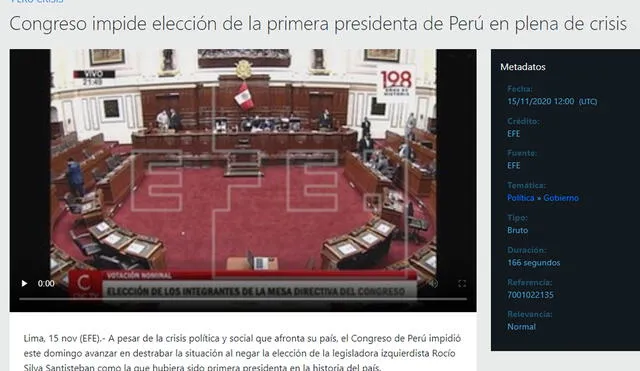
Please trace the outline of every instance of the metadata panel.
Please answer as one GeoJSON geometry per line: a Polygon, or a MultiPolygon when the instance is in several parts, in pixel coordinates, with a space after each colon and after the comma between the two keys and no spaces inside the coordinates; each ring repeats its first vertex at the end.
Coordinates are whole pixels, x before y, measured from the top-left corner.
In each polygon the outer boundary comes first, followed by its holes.
{"type": "Polygon", "coordinates": [[[640,51],[592,50],[500,50],[492,53],[492,350],[639,350],[640,346],[638,313],[640,309],[636,273],[640,264],[638,201],[636,193],[640,122],[638,118],[640,75],[640,51]]]}

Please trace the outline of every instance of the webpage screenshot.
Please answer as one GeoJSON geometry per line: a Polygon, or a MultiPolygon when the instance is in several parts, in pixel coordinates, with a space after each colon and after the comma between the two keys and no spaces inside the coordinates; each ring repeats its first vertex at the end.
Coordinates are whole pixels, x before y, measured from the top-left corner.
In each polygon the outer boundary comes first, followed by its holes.
{"type": "Polygon", "coordinates": [[[626,190],[635,184],[636,103],[640,58],[637,10],[633,3],[614,0],[606,3],[485,1],[432,3],[374,0],[361,4],[328,0],[308,3],[248,1],[210,5],[194,1],[150,3],[117,0],[107,3],[73,0],[10,0],[3,2],[6,100],[2,163],[5,254],[7,319],[3,369],[30,371],[442,371],[639,370],[640,366],[640,302],[634,277],[637,265],[635,197],[626,190]]]}
{"type": "MultiPolygon", "coordinates": [[[[36,248],[11,250],[13,281],[11,310],[45,312],[201,312],[205,311],[294,312],[475,312],[475,194],[466,186],[475,180],[476,51],[468,50],[404,49],[160,49],[144,48],[100,49],[11,49],[11,76],[28,76],[33,113],[50,122],[38,132],[12,131],[12,135],[32,137],[34,157],[28,193],[41,197],[43,207],[31,211],[29,229],[41,238],[36,248]],[[453,135],[451,122],[465,133],[453,135]]],[[[289,330],[267,331],[241,326],[237,329],[203,328],[197,335],[158,328],[146,335],[117,330],[115,335],[34,333],[25,338],[25,365],[79,366],[98,359],[108,365],[133,367],[142,360],[167,371],[187,363],[211,368],[266,364],[296,369],[352,364],[364,370],[428,358],[451,363],[472,361],[472,339],[448,327],[365,332],[329,328],[317,336],[289,330]],[[136,349],[147,342],[150,349],[136,349]]],[[[259,326],[258,316],[245,319],[259,326]]],[[[15,85],[28,83],[22,77],[15,85]]]]}

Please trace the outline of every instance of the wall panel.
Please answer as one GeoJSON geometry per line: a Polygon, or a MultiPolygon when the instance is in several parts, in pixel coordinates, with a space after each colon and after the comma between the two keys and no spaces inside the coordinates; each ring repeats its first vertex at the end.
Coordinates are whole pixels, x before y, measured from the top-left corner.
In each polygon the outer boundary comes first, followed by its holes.
{"type": "Polygon", "coordinates": [[[134,117],[134,109],[133,96],[129,95],[128,94],[125,98],[125,113],[126,127],[129,129],[135,129],[136,125],[134,117]]]}
{"type": "Polygon", "coordinates": [[[365,87],[359,87],[351,90],[348,95],[349,101],[347,105],[348,109],[348,121],[350,125],[359,131],[361,122],[367,117],[371,123],[371,133],[373,138],[384,138],[387,130],[402,134],[404,133],[404,126],[409,113],[413,112],[418,120],[418,124],[422,124],[419,120],[421,113],[426,119],[430,107],[435,100],[435,91],[419,91],[416,97],[415,101],[406,103],[387,103],[385,106],[385,115],[371,115],[372,101],[376,94],[375,90],[365,87]]]}
{"type": "Polygon", "coordinates": [[[72,100],[66,100],[62,102],[62,107],[65,133],[69,133],[75,131],[76,118],[72,100]]]}
{"type": "Polygon", "coordinates": [[[131,133],[140,128],[136,125],[141,122],[142,112],[141,113],[140,95],[136,93],[124,93],[122,94],[110,94],[79,97],[57,101],[52,101],[52,106],[58,106],[62,107],[62,115],[68,119],[72,119],[73,129],[78,135],[79,140],[87,139],[97,134],[103,133],[106,141],[117,141],[124,144],[131,143],[131,133]],[[108,119],[104,116],[102,101],[111,99],[119,101],[120,118],[108,119]]]}

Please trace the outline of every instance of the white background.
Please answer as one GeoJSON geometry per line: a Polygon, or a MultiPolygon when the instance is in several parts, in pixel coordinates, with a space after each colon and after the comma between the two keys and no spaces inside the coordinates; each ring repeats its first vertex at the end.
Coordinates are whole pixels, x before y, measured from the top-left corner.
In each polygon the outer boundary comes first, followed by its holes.
{"type": "MultiPolygon", "coordinates": [[[[8,0],[2,0],[2,13],[6,24],[1,42],[3,48],[52,47],[121,48],[141,45],[168,48],[186,44],[214,46],[221,48],[278,48],[304,44],[319,48],[327,46],[378,48],[478,48],[478,208],[478,362],[480,370],[505,371],[561,370],[572,369],[586,371],[614,368],[618,370],[637,370],[640,360],[639,353],[592,352],[554,353],[490,352],[490,184],[490,48],[640,48],[638,5],[632,1],[487,1],[417,1],[413,0],[323,1],[304,2],[251,0],[213,3],[207,13],[203,0],[188,0],[155,2],[114,0],[109,2],[66,0],[63,6],[47,4],[13,4],[8,0]],[[18,12],[34,17],[39,14],[55,17],[82,14],[108,16],[145,15],[149,18],[162,14],[190,16],[232,14],[241,17],[251,14],[280,17],[361,17],[383,13],[387,16],[404,15],[417,17],[431,14],[445,18],[455,14],[475,19],[480,15],[485,17],[519,18],[528,15],[538,18],[564,19],[573,15],[586,18],[620,16],[630,20],[627,32],[548,32],[534,31],[515,36],[513,32],[416,32],[408,34],[375,32],[371,33],[357,32],[338,36],[322,33],[280,33],[271,36],[242,32],[237,34],[223,33],[217,35],[200,33],[162,33],[153,38],[152,32],[121,34],[115,37],[109,34],[69,33],[47,36],[36,33],[19,33],[8,30],[8,18],[18,12]]],[[[400,328],[442,320],[429,313],[416,318],[405,314],[379,314],[378,323],[393,322],[400,328]]],[[[2,174],[8,174],[9,148],[9,126],[35,123],[9,123],[7,101],[6,97],[0,101],[6,120],[0,140],[2,174]]],[[[8,182],[2,182],[3,194],[0,205],[3,217],[2,232],[5,246],[9,246],[9,199],[8,182]]],[[[27,329],[26,325],[38,325],[40,321],[14,314],[11,319],[16,327],[27,329]]],[[[8,96],[8,74],[3,72],[0,82],[8,96]]],[[[8,299],[7,285],[1,285],[0,300],[8,299]]],[[[1,60],[3,71],[7,71],[8,51],[1,60]]],[[[196,327],[199,322],[189,316],[188,320],[196,327]]],[[[256,327],[269,322],[252,321],[256,327]]],[[[594,70],[592,79],[604,71],[594,70]]],[[[74,326],[75,322],[70,318],[65,325],[74,326]]],[[[313,315],[316,324],[320,321],[320,315],[313,315]]],[[[55,322],[55,318],[48,316],[47,323],[55,322]]],[[[14,196],[14,208],[19,206],[14,196]]],[[[586,322],[584,332],[590,329],[586,322]]],[[[103,317],[94,322],[107,320],[103,317]]]]}
{"type": "MultiPolygon", "coordinates": [[[[426,368],[434,370],[468,371],[475,369],[476,357],[475,336],[475,314],[449,314],[428,316],[403,314],[392,320],[381,322],[377,313],[334,313],[316,314],[266,313],[259,316],[252,313],[214,314],[114,314],[107,320],[96,320],[94,315],[63,314],[55,316],[13,314],[11,325],[11,352],[19,356],[11,358],[10,370],[22,370],[25,363],[21,356],[25,350],[134,350],[173,349],[194,350],[226,349],[243,350],[301,349],[308,352],[315,350],[385,349],[389,351],[421,349],[430,351],[436,349],[444,351],[451,349],[455,351],[455,358],[429,358],[421,360],[354,358],[341,361],[335,358],[286,359],[280,362],[272,357],[274,365],[291,363],[332,365],[341,364],[346,368],[352,364],[379,364],[381,371],[418,371],[426,368]],[[393,343],[369,345],[365,343],[331,343],[325,344],[297,343],[239,344],[223,345],[200,343],[191,344],[147,343],[118,345],[106,342],[95,345],[89,344],[71,346],[59,343],[54,344],[24,343],[23,333],[46,336],[57,332],[70,335],[97,334],[107,337],[111,334],[117,336],[141,335],[159,333],[163,335],[184,334],[188,337],[204,334],[221,336],[251,334],[256,336],[303,335],[325,336],[336,335],[338,340],[344,335],[382,336],[395,338],[397,334],[405,336],[460,334],[463,340],[459,343],[427,344],[405,342],[401,344],[393,343]],[[82,326],[72,326],[80,321],[82,326]],[[459,329],[464,331],[461,335],[459,329]]],[[[129,365],[144,365],[143,361],[160,365],[167,363],[190,365],[198,363],[209,364],[203,359],[185,359],[150,359],[126,360],[129,365]]],[[[246,361],[237,358],[232,362],[220,362],[224,365],[258,365],[267,363],[269,359],[246,361]]],[[[125,359],[104,359],[102,365],[123,365],[125,359]]],[[[85,364],[81,360],[68,362],[85,364]]]]}

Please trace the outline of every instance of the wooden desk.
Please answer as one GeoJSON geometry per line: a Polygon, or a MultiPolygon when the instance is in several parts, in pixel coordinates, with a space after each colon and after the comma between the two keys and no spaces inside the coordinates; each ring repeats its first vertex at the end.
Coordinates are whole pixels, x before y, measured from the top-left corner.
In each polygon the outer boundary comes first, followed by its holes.
{"type": "Polygon", "coordinates": [[[87,193],[82,197],[82,203],[86,203],[96,201],[101,204],[103,203],[103,194],[98,190],[99,191],[95,191],[87,193]]]}
{"type": "MultiPolygon", "coordinates": [[[[423,167],[425,167],[433,163],[436,159],[436,152],[426,147],[415,141],[412,141],[409,143],[415,155],[415,159],[416,163],[423,167]]],[[[395,152],[399,151],[400,147],[405,141],[404,137],[396,133],[390,131],[386,131],[385,136],[386,145],[390,147],[395,152]]]]}
{"type": "Polygon", "coordinates": [[[368,225],[358,228],[350,233],[351,237],[362,246],[365,250],[363,254],[367,267],[377,265],[381,258],[387,255],[390,247],[391,239],[390,235],[386,238],[372,230],[368,225]]]}
{"type": "Polygon", "coordinates": [[[401,174],[399,178],[394,180],[398,187],[406,190],[411,196],[418,198],[426,197],[432,194],[432,186],[435,181],[434,176],[422,168],[411,163],[410,161],[403,159],[389,147],[385,147],[383,150],[383,154],[388,158],[390,163],[394,166],[401,166],[401,174]],[[406,176],[408,177],[408,182],[403,178],[406,176]]]}
{"type": "MultiPolygon", "coordinates": [[[[252,270],[251,265],[250,265],[247,257],[228,257],[226,264],[226,270],[239,271],[248,271],[252,270]]],[[[268,257],[269,260],[267,269],[262,270],[278,270],[278,258],[268,257]]]]}
{"type": "Polygon", "coordinates": [[[81,215],[83,221],[86,226],[91,226],[103,220],[105,211],[103,207],[103,201],[102,194],[99,190],[96,192],[94,192],[84,197],[82,206],[81,215]]]}
{"type": "MultiPolygon", "coordinates": [[[[67,162],[70,157],[77,161],[80,161],[85,158],[83,151],[93,154],[100,150],[104,145],[104,139],[103,134],[98,134],[91,138],[70,146],[63,150],[58,150],[54,152],[55,154],[51,156],[50,163],[50,169],[53,176],[56,177],[65,173],[67,168],[67,162]]],[[[75,139],[77,141],[77,135],[75,139]]]]}
{"type": "Polygon", "coordinates": [[[76,145],[78,142],[77,132],[73,132],[65,135],[54,136],[55,126],[61,126],[62,124],[61,122],[53,123],[52,121],[51,126],[52,132],[50,153],[52,157],[61,152],[76,145]]]}
{"type": "Polygon", "coordinates": [[[321,253],[322,262],[321,267],[322,270],[332,270],[355,269],[359,269],[365,249],[358,242],[348,235],[342,236],[330,239],[324,242],[321,253]]]}
{"type": "Polygon", "coordinates": [[[383,220],[397,227],[399,231],[405,232],[405,223],[404,219],[405,211],[405,204],[401,193],[388,189],[383,192],[382,203],[380,210],[379,217],[383,220]]]}
{"type": "Polygon", "coordinates": [[[102,191],[105,204],[110,205],[114,205],[119,203],[127,197],[134,187],[140,184],[145,174],[145,164],[141,155],[132,155],[126,159],[115,169],[107,174],[102,180],[97,183],[97,187],[102,191]]]}
{"type": "Polygon", "coordinates": [[[177,150],[181,151],[179,156],[191,160],[202,159],[206,161],[218,160],[222,161],[226,158],[224,153],[233,150],[257,150],[263,153],[265,161],[276,160],[284,161],[300,154],[304,159],[310,154],[319,154],[333,157],[331,150],[338,152],[340,161],[344,152],[355,151],[357,147],[357,132],[353,130],[344,130],[332,132],[261,132],[215,133],[211,131],[183,131],[175,133],[158,133],[147,130],[143,130],[132,134],[132,144],[134,151],[141,149],[156,150],[158,154],[150,154],[144,158],[149,160],[165,159],[170,155],[177,156],[177,150]],[[168,151],[164,155],[162,151],[168,151]]]}
{"type": "Polygon", "coordinates": [[[399,151],[401,145],[405,142],[405,138],[402,136],[396,133],[387,130],[385,133],[385,142],[386,146],[391,147],[395,152],[399,151]]]}
{"type": "Polygon", "coordinates": [[[88,228],[89,233],[97,240],[123,254],[145,262],[149,269],[156,270],[162,270],[166,269],[166,249],[162,241],[158,239],[126,232],[118,228],[117,224],[109,218],[105,218],[104,220],[88,228]]]}
{"type": "Polygon", "coordinates": [[[97,240],[101,240],[113,232],[117,229],[117,224],[112,220],[107,218],[102,221],[88,228],[89,233],[97,240]]]}
{"type": "Polygon", "coordinates": [[[345,162],[344,175],[361,193],[367,195],[382,194],[384,187],[391,187],[392,183],[391,179],[387,178],[379,172],[366,166],[364,162],[360,160],[359,156],[351,152],[345,153],[345,162]]]}
{"type": "Polygon", "coordinates": [[[429,252],[418,258],[414,257],[410,258],[409,261],[417,270],[429,275],[435,276],[437,271],[437,253],[433,251],[429,251],[429,252]]]}
{"type": "Polygon", "coordinates": [[[351,237],[356,241],[367,251],[375,249],[375,247],[379,245],[385,241],[385,238],[377,233],[366,226],[364,226],[357,229],[350,233],[351,237]]]}
{"type": "Polygon", "coordinates": [[[367,223],[370,229],[374,231],[379,235],[386,239],[391,238],[396,230],[398,226],[380,218],[374,218],[367,223]]]}
{"type": "Polygon", "coordinates": [[[417,272],[418,280],[418,288],[426,287],[436,276],[436,266],[432,267],[428,263],[437,261],[437,251],[433,249],[433,240],[430,244],[425,245],[415,252],[409,258],[391,265],[386,268],[392,270],[413,270],[417,272]]]}
{"type": "MultiPolygon", "coordinates": [[[[103,172],[106,168],[106,159],[111,156],[110,149],[104,148],[97,152],[90,158],[83,160],[80,164],[83,175],[85,189],[92,189],[96,182],[93,177],[92,172],[93,169],[98,169],[98,171],[103,172]]],[[[64,172],[54,179],[52,183],[56,186],[56,190],[58,198],[62,199],[66,193],[70,191],[68,181],[66,178],[66,172],[64,172]]]]}
{"type": "Polygon", "coordinates": [[[145,261],[151,270],[162,270],[166,269],[166,250],[162,242],[158,240],[152,241],[148,239],[137,236],[121,251],[130,256],[136,257],[145,261]]]}
{"type": "Polygon", "coordinates": [[[435,237],[429,242],[429,247],[430,245],[431,250],[437,253],[437,236],[433,236],[435,237]]]}
{"type": "Polygon", "coordinates": [[[415,259],[420,259],[429,253],[433,251],[430,243],[424,245],[419,249],[414,252],[410,258],[415,259]]]}
{"type": "Polygon", "coordinates": [[[50,254],[50,274],[51,278],[55,281],[59,281],[60,277],[68,272],[75,265],[75,261],[69,256],[61,250],[57,249],[58,250],[52,250],[50,254]]]}
{"type": "Polygon", "coordinates": [[[100,242],[106,245],[119,251],[122,251],[127,245],[133,241],[133,238],[124,233],[118,229],[116,229],[101,239],[100,242]]]}
{"type": "Polygon", "coordinates": [[[414,128],[413,127],[412,132],[415,136],[416,141],[421,143],[423,142],[427,142],[431,144],[431,148],[430,149],[434,151],[437,151],[437,136],[423,129],[418,128],[414,128]]]}
{"type": "Polygon", "coordinates": [[[87,264],[73,258],[60,249],[54,244],[52,244],[50,252],[50,267],[51,271],[50,276],[53,281],[59,286],[65,289],[68,288],[68,275],[70,271],[74,269],[81,270],[95,270],[95,268],[87,264]]]}
{"type": "Polygon", "coordinates": [[[59,218],[62,213],[63,209],[60,205],[57,195],[56,188],[54,185],[50,185],[50,230],[52,230],[59,218]]]}

